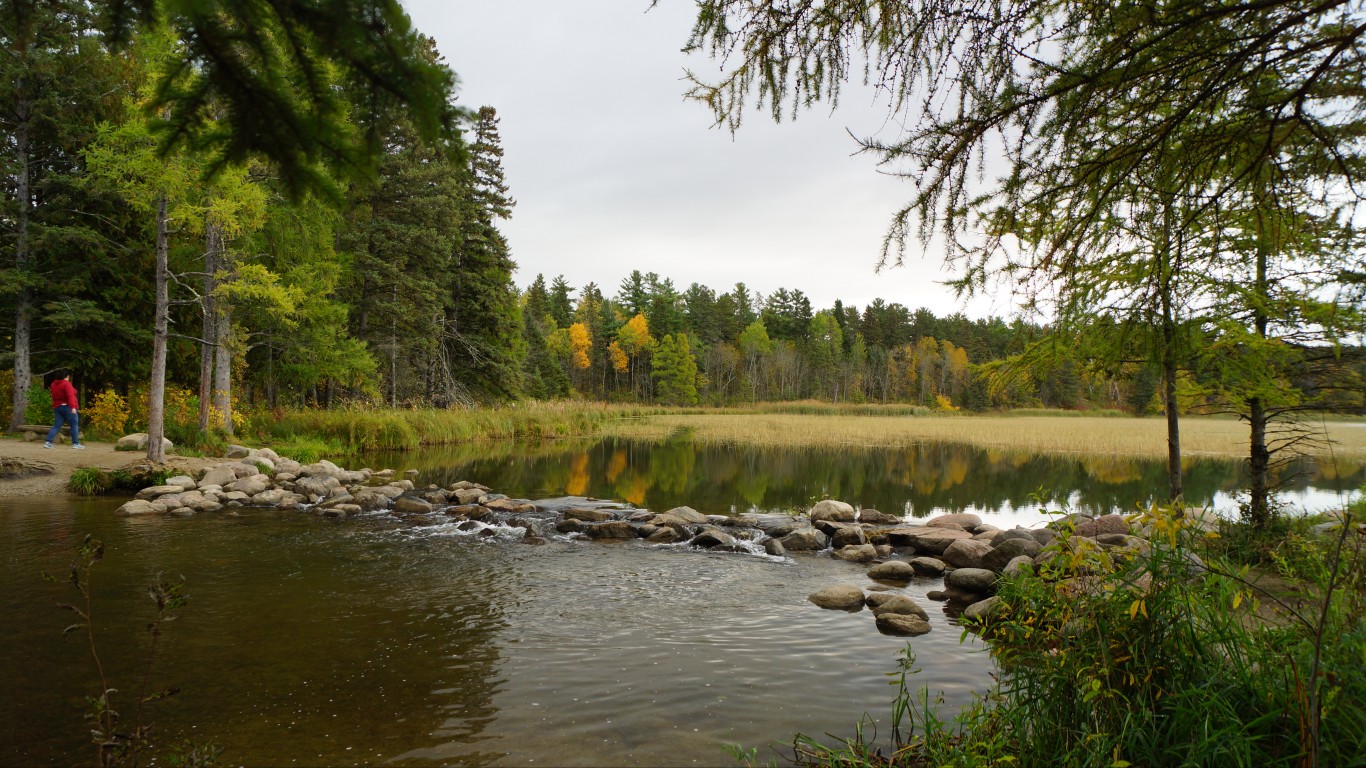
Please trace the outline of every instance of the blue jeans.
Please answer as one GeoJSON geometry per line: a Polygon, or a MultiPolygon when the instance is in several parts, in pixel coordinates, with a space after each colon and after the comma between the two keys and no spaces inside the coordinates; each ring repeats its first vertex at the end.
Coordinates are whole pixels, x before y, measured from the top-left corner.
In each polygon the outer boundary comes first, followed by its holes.
{"type": "Polygon", "coordinates": [[[54,408],[54,423],[47,436],[46,442],[51,443],[55,440],[61,427],[64,423],[69,425],[73,445],[79,445],[79,414],[70,406],[64,405],[54,408]]]}

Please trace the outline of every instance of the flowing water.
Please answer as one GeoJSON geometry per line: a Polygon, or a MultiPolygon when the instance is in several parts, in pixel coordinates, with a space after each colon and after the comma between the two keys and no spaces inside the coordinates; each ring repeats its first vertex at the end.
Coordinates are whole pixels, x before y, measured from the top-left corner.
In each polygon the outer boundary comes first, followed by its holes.
{"type": "MultiPolygon", "coordinates": [[[[106,673],[125,701],[135,692],[150,603],[140,588],[158,573],[185,579],[192,602],[167,629],[153,687],[178,685],[183,692],[149,709],[163,743],[188,739],[225,746],[223,763],[250,765],[733,765],[725,744],[762,748],[797,734],[851,736],[862,714],[886,736],[896,658],[908,641],[878,634],[870,614],[818,610],[805,597],[836,582],[867,583],[862,567],[815,556],[784,558],[561,538],[539,547],[520,543],[520,531],[460,532],[438,518],[407,520],[381,514],[337,520],[264,510],[176,519],[127,519],[111,515],[119,500],[7,499],[0,508],[0,597],[7,661],[0,676],[0,766],[93,763],[82,716],[98,682],[81,632],[61,637],[72,616],[53,606],[78,597],[64,579],[78,543],[87,532],[104,541],[108,553],[92,574],[97,640],[106,673]]],[[[585,446],[503,446],[365,459],[370,466],[421,467],[423,481],[477,480],[519,498],[591,494],[661,510],[683,503],[710,514],[801,508],[823,495],[911,517],[970,508],[1001,524],[1041,522],[1038,487],[1080,509],[1130,508],[1162,480],[1162,467],[1143,463],[1009,457],[950,447],[864,452],[767,451],[611,442],[585,446]]],[[[914,683],[942,693],[951,709],[990,684],[991,661],[923,596],[941,583],[925,579],[904,590],[931,609],[932,633],[910,641],[921,669],[914,683]]],[[[1190,468],[1192,499],[1231,504],[1237,467],[1196,462],[1190,468]]],[[[1293,488],[1292,500],[1307,505],[1333,496],[1311,466],[1293,488]]],[[[1361,486],[1359,467],[1334,481],[1361,486]]]]}

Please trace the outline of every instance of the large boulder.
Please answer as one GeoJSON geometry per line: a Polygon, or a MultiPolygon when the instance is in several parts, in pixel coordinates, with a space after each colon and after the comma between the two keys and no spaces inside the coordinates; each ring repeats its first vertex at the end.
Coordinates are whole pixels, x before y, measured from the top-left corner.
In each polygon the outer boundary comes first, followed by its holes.
{"type": "Polygon", "coordinates": [[[659,544],[667,544],[679,542],[684,538],[684,534],[680,532],[678,528],[667,526],[662,527],[658,527],[645,538],[647,542],[659,544]]]}
{"type": "Polygon", "coordinates": [[[877,525],[897,525],[903,523],[902,518],[881,512],[875,509],[868,508],[860,510],[857,517],[859,522],[877,525]]]}
{"type": "Polygon", "coordinates": [[[810,595],[808,599],[813,603],[823,608],[846,610],[859,610],[863,608],[865,597],[862,589],[853,585],[843,584],[828,587],[810,595]]]}
{"type": "Polygon", "coordinates": [[[993,596],[984,600],[973,603],[964,610],[961,616],[964,621],[982,624],[988,623],[1000,613],[1002,604],[999,597],[993,596]]]}
{"type": "Polygon", "coordinates": [[[116,514],[123,516],[131,516],[162,513],[166,508],[164,504],[159,504],[148,500],[138,499],[127,501],[116,510],[116,514]]]}
{"type": "Polygon", "coordinates": [[[327,475],[312,475],[298,478],[295,482],[294,491],[311,499],[328,497],[333,490],[341,487],[340,481],[334,477],[327,475]]]}
{"type": "Polygon", "coordinates": [[[981,567],[982,558],[991,551],[991,546],[985,542],[971,539],[958,539],[950,542],[942,554],[940,559],[957,568],[974,568],[981,567]]]}
{"type": "Polygon", "coordinates": [[[980,559],[980,567],[998,572],[1002,572],[1010,561],[1021,556],[1032,558],[1040,553],[1042,546],[1030,536],[1026,538],[1011,538],[999,543],[980,559]]]}
{"type": "Polygon", "coordinates": [[[449,496],[460,504],[475,504],[485,492],[478,488],[455,488],[450,490],[449,496]]]}
{"type": "Polygon", "coordinates": [[[238,491],[253,496],[269,489],[272,485],[271,479],[263,474],[258,474],[242,477],[224,486],[225,491],[238,491]]]}
{"type": "Polygon", "coordinates": [[[915,574],[913,567],[908,562],[897,560],[892,560],[874,566],[868,570],[867,576],[872,579],[883,581],[891,581],[906,582],[911,580],[915,574]]]}
{"type": "Polygon", "coordinates": [[[848,562],[865,563],[870,562],[877,559],[877,552],[874,545],[868,544],[846,546],[836,550],[832,554],[834,558],[848,562]]]}
{"type": "Polygon", "coordinates": [[[1103,534],[1129,534],[1130,530],[1128,522],[1120,515],[1112,513],[1088,520],[1080,520],[1075,523],[1075,533],[1080,536],[1093,537],[1103,534]]]}
{"type": "MultiPolygon", "coordinates": [[[[148,433],[133,433],[125,436],[118,439],[115,444],[116,450],[146,450],[149,437],[148,433]]],[[[169,452],[175,447],[172,441],[163,437],[162,442],[164,451],[169,452]]]]}
{"type": "Polygon", "coordinates": [[[599,523],[584,523],[584,533],[591,538],[598,539],[633,539],[639,537],[636,528],[630,523],[624,520],[615,520],[599,523]]]}
{"type": "Polygon", "coordinates": [[[912,526],[892,529],[885,531],[890,544],[894,546],[912,547],[917,554],[941,555],[954,540],[971,539],[973,535],[966,531],[939,527],[912,526]]]}
{"type": "Polygon", "coordinates": [[[827,531],[831,537],[831,546],[837,548],[867,544],[868,540],[865,532],[860,526],[841,526],[832,532],[827,531]]]}
{"type": "Polygon", "coordinates": [[[565,518],[581,520],[585,522],[604,522],[614,518],[614,514],[605,510],[572,508],[564,510],[563,515],[565,518]]]}
{"type": "Polygon", "coordinates": [[[177,475],[166,479],[163,485],[174,486],[178,486],[187,490],[193,489],[197,487],[196,481],[192,478],[186,475],[177,475]]]}
{"type": "Polygon", "coordinates": [[[852,506],[844,502],[826,499],[816,503],[809,512],[809,517],[812,521],[825,520],[836,522],[855,522],[857,517],[855,510],[852,506]]]}
{"type": "MultiPolygon", "coordinates": [[[[707,516],[689,507],[683,506],[671,509],[662,514],[666,516],[671,516],[680,520],[684,523],[697,525],[704,524],[708,522],[707,516]]],[[[653,523],[660,526],[660,522],[656,521],[653,523]]]]}
{"type": "Polygon", "coordinates": [[[236,473],[229,467],[225,465],[218,465],[207,470],[199,482],[200,488],[211,485],[225,486],[233,482],[237,479],[236,473]]]}
{"type": "Polygon", "coordinates": [[[719,547],[734,548],[737,544],[736,539],[730,535],[714,528],[709,528],[704,530],[689,542],[691,545],[706,548],[714,548],[719,547]]]}
{"type": "Polygon", "coordinates": [[[876,592],[867,595],[865,601],[877,616],[886,613],[894,613],[919,616],[923,619],[928,619],[928,613],[911,598],[905,595],[884,592],[880,593],[876,592]]]}
{"type": "Polygon", "coordinates": [[[963,530],[970,530],[982,524],[982,520],[978,515],[970,513],[957,513],[936,516],[926,521],[925,525],[931,527],[957,528],[963,530]]]}
{"type": "Polygon", "coordinates": [[[876,626],[879,631],[885,634],[897,636],[918,636],[926,634],[932,630],[926,619],[916,615],[889,613],[884,613],[876,616],[876,626]]]}
{"type": "Polygon", "coordinates": [[[926,556],[922,556],[909,559],[908,563],[918,576],[941,577],[948,569],[948,565],[940,559],[926,556]]]}
{"type": "Polygon", "coordinates": [[[994,571],[978,568],[962,568],[949,572],[945,577],[946,586],[966,592],[981,595],[988,595],[994,593],[997,575],[994,571]]]}
{"type": "Polygon", "coordinates": [[[823,533],[813,528],[805,528],[793,532],[783,537],[779,540],[786,550],[793,551],[817,551],[825,549],[828,545],[828,537],[823,533]]]}
{"type": "Polygon", "coordinates": [[[396,512],[408,514],[431,514],[434,510],[434,505],[430,502],[421,498],[403,495],[394,499],[393,507],[396,512]]]}

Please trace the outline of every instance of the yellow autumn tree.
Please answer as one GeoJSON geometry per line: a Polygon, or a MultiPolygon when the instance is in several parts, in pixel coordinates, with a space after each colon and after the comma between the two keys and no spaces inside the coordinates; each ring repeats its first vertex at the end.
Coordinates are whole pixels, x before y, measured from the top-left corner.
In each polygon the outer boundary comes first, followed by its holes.
{"type": "Polygon", "coordinates": [[[618,373],[624,373],[628,370],[629,362],[628,356],[617,341],[612,341],[608,348],[608,352],[611,364],[614,370],[618,373]]]}
{"type": "Polygon", "coordinates": [[[590,365],[590,359],[589,354],[592,344],[591,336],[585,324],[580,322],[571,325],[568,330],[571,359],[573,366],[580,370],[587,369],[590,365]]]}

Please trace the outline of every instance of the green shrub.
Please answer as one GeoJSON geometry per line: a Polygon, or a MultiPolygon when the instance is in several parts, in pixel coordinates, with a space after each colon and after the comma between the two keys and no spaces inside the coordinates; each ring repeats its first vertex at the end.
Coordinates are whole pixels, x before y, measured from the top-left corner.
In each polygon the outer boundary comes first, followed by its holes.
{"type": "Polygon", "coordinates": [[[95,495],[108,492],[112,479],[109,474],[95,467],[81,467],[74,470],[68,481],[68,487],[72,492],[82,495],[95,495]]]}
{"type": "Polygon", "coordinates": [[[25,411],[25,422],[29,424],[51,424],[54,420],[54,410],[52,406],[52,398],[49,390],[39,385],[34,385],[28,391],[27,405],[25,411]]]}

